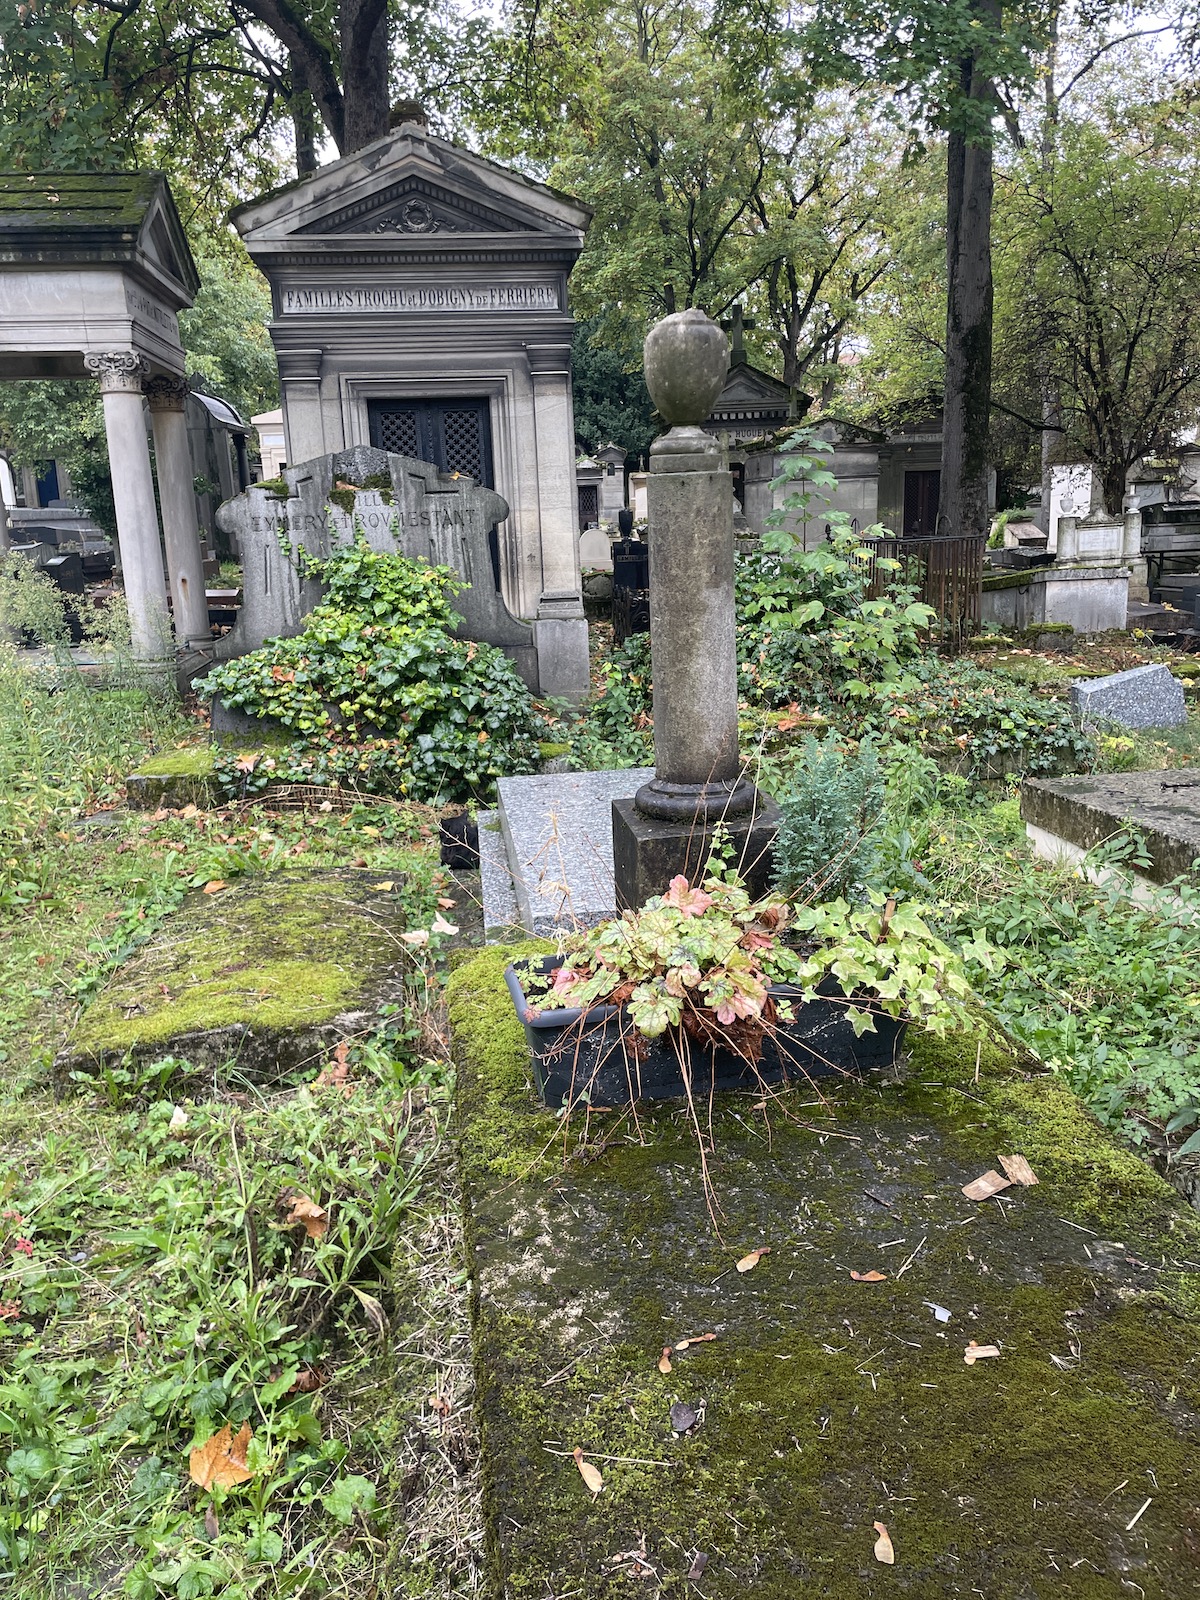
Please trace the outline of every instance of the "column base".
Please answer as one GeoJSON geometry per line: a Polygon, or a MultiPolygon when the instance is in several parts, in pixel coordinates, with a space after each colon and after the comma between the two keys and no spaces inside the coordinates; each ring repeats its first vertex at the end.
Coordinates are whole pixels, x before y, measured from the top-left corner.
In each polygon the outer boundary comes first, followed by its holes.
{"type": "Polygon", "coordinates": [[[776,802],[756,791],[753,811],[723,819],[676,821],[647,817],[638,810],[633,800],[616,800],[612,802],[614,874],[618,909],[638,908],[651,897],[665,893],[673,877],[680,874],[695,882],[706,864],[716,829],[721,825],[733,846],[733,859],[751,895],[757,897],[770,890],[773,867],[773,846],[781,815],[776,802]]]}

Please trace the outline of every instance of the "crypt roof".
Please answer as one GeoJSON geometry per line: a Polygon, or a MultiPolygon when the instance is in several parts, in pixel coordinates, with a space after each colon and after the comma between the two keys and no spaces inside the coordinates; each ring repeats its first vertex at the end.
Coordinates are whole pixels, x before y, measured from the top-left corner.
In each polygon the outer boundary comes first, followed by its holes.
{"type": "Polygon", "coordinates": [[[90,174],[0,173],[0,268],[118,267],[144,284],[175,310],[191,305],[200,281],[167,180],[161,173],[90,174]]]}
{"type": "MultiPolygon", "coordinates": [[[[728,378],[704,425],[711,432],[729,432],[739,437],[750,438],[777,428],[787,421],[791,412],[791,390],[777,378],[745,361],[731,366],[728,378]]],[[[802,403],[808,397],[800,396],[802,403]]]]}
{"type": "Polygon", "coordinates": [[[371,144],[275,192],[237,208],[231,215],[252,256],[265,270],[272,259],[338,260],[357,259],[372,265],[498,259],[555,260],[570,265],[579,254],[592,212],[579,202],[496,163],[429,133],[421,123],[410,122],[371,144]]]}

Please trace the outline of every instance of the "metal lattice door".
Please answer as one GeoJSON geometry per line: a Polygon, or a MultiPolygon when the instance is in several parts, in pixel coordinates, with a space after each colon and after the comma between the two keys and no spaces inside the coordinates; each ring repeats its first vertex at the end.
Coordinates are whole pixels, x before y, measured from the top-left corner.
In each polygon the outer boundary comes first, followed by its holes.
{"type": "Polygon", "coordinates": [[[411,456],[437,465],[443,471],[467,474],[488,488],[494,487],[488,402],[482,398],[440,402],[395,400],[379,400],[368,402],[370,442],[376,448],[411,456]]]}

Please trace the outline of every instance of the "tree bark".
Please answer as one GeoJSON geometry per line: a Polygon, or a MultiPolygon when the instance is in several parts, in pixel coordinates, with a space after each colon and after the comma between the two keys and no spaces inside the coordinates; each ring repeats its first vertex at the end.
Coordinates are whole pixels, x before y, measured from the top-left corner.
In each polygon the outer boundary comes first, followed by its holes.
{"type": "Polygon", "coordinates": [[[291,61],[291,74],[293,86],[289,107],[293,125],[297,177],[303,177],[317,170],[317,143],[318,121],[312,98],[307,90],[298,86],[305,81],[294,56],[291,61]]]}
{"type": "Polygon", "coordinates": [[[386,0],[341,0],[340,15],[341,63],[344,106],[344,142],[341,147],[342,154],[350,154],[388,133],[390,102],[390,70],[386,0]]]}
{"type": "MultiPolygon", "coordinates": [[[[992,143],[985,112],[979,126],[966,115],[949,136],[947,168],[947,288],[946,363],[939,531],[953,536],[986,535],[988,528],[988,433],[991,385],[993,301],[991,226],[993,188],[992,143]]],[[[964,100],[993,104],[995,98],[992,83],[979,72],[973,55],[963,59],[961,84],[964,100]]],[[[997,0],[975,0],[975,9],[990,19],[998,9],[997,0]]]]}

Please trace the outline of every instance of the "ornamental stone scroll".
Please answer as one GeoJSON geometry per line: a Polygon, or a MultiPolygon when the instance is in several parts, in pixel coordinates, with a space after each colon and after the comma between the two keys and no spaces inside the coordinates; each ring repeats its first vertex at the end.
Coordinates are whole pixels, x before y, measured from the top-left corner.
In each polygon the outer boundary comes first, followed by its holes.
{"type": "Polygon", "coordinates": [[[112,351],[84,355],[84,364],[87,371],[99,380],[102,394],[134,393],[141,394],[144,380],[148,372],[148,364],[143,356],[134,351],[112,351]]]}

